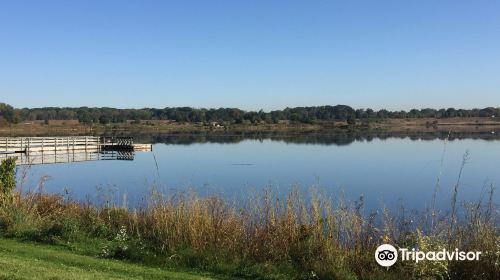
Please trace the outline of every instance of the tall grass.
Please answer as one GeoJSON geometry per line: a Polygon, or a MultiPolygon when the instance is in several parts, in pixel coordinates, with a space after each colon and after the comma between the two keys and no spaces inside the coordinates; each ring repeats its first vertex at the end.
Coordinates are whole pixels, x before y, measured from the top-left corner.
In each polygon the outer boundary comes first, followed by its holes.
{"type": "Polygon", "coordinates": [[[428,215],[411,215],[403,208],[395,212],[386,209],[363,216],[363,197],[353,203],[348,203],[343,199],[333,199],[314,189],[305,197],[293,187],[286,196],[277,196],[268,188],[248,201],[248,207],[239,207],[215,196],[202,198],[191,192],[174,194],[167,196],[153,192],[149,195],[147,205],[141,208],[131,209],[110,205],[100,206],[73,201],[60,195],[50,195],[42,192],[14,193],[11,202],[0,206],[0,233],[4,236],[61,244],[106,258],[120,258],[166,266],[180,266],[211,271],[232,276],[253,279],[398,279],[402,277],[416,279],[497,279],[500,275],[500,237],[497,226],[498,214],[492,200],[494,188],[490,187],[487,199],[457,206],[455,195],[454,212],[440,216],[431,228],[424,228],[428,215]],[[423,262],[419,263],[399,262],[389,270],[383,269],[375,263],[373,255],[376,247],[383,243],[391,243],[398,247],[412,247],[428,250],[447,248],[482,251],[483,255],[479,262],[423,262]],[[463,218],[457,219],[459,209],[463,214],[463,218]],[[85,244],[84,249],[74,244],[85,244]]]}

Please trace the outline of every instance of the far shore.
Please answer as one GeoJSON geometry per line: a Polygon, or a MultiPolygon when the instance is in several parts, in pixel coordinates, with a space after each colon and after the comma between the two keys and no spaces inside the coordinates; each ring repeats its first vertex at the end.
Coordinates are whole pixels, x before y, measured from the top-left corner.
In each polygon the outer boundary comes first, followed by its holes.
{"type": "Polygon", "coordinates": [[[354,131],[371,130],[395,132],[410,131],[452,131],[465,132],[490,131],[495,134],[500,128],[500,118],[448,118],[444,119],[426,118],[417,119],[389,119],[369,121],[363,120],[357,120],[355,124],[349,124],[343,121],[332,122],[295,123],[291,122],[246,124],[222,123],[157,123],[153,121],[143,121],[139,123],[119,123],[86,125],[73,122],[58,121],[54,124],[39,122],[29,122],[7,125],[0,125],[0,136],[48,135],[58,134],[63,135],[100,134],[112,132],[169,133],[225,132],[294,132],[319,132],[325,130],[354,131]]]}

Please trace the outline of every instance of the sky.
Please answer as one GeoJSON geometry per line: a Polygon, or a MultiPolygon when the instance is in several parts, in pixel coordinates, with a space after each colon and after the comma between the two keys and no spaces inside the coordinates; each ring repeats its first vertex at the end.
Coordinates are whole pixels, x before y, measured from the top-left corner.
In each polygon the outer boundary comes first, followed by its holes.
{"type": "Polygon", "coordinates": [[[120,1],[102,0],[42,1],[0,1],[0,101],[18,107],[65,106],[103,106],[127,108],[192,106],[199,108],[236,107],[248,110],[269,110],[287,107],[345,104],[355,107],[393,110],[416,108],[468,108],[500,106],[500,0],[410,0],[322,1],[236,0],[120,1]]]}

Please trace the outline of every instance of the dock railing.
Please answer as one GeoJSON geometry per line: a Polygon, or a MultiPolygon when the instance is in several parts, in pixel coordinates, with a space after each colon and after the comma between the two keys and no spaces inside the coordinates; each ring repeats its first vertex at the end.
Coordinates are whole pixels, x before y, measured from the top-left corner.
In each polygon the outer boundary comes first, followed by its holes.
{"type": "Polygon", "coordinates": [[[80,150],[99,150],[100,146],[100,138],[92,136],[76,136],[72,137],[0,137],[0,153],[23,153],[40,152],[80,150]]]}
{"type": "Polygon", "coordinates": [[[132,137],[108,137],[86,136],[70,136],[68,137],[0,137],[0,160],[12,157],[17,157],[17,165],[39,164],[73,162],[99,160],[133,160],[134,156],[134,152],[141,151],[147,152],[152,151],[152,144],[134,144],[132,137]]]}

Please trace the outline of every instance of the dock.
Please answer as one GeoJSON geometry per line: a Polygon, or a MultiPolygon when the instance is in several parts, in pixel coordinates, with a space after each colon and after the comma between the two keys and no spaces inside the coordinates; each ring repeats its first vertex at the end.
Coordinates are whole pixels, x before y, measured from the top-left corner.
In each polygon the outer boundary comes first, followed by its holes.
{"type": "Polygon", "coordinates": [[[148,152],[152,151],[152,144],[139,144],[134,142],[132,137],[108,137],[86,136],[71,136],[69,137],[0,137],[0,160],[13,157],[17,158],[16,164],[21,165],[26,165],[75,162],[99,160],[133,160],[135,152],[148,152]]]}

